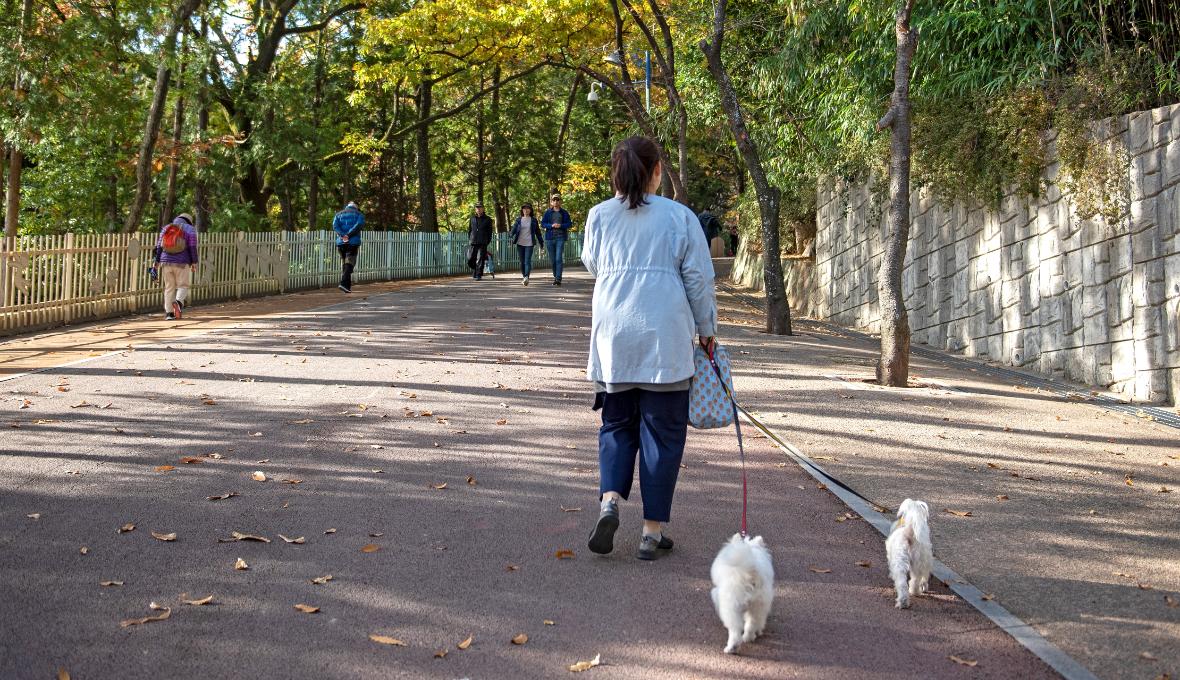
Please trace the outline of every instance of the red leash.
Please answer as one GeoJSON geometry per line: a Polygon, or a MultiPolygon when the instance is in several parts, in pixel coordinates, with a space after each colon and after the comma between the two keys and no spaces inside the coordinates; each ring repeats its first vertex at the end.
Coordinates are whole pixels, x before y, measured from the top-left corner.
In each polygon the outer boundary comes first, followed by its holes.
{"type": "Polygon", "coordinates": [[[734,422],[739,448],[742,479],[742,500],[741,533],[742,538],[747,536],[747,498],[748,494],[746,468],[744,452],[744,448],[740,426],[740,419],[736,399],[727,384],[714,358],[714,348],[716,344],[715,339],[705,351],[712,367],[724,391],[730,399],[734,414],[734,422]]]}

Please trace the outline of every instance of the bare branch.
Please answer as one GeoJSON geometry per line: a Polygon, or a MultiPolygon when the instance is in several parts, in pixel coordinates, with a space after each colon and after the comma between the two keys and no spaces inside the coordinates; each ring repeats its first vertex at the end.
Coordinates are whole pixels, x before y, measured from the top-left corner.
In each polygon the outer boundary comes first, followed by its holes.
{"type": "Polygon", "coordinates": [[[282,33],[284,36],[289,35],[316,32],[325,29],[335,19],[349,12],[365,8],[365,5],[361,3],[354,3],[343,6],[332,12],[320,22],[304,26],[288,27],[283,28],[282,33]]]}

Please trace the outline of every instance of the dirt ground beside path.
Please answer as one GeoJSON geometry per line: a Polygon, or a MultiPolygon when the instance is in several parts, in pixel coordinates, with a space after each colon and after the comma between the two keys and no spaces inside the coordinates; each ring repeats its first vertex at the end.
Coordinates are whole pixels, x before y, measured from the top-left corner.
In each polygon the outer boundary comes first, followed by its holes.
{"type": "Polygon", "coordinates": [[[76,678],[535,678],[568,677],[568,665],[602,655],[590,678],[1053,678],[1043,664],[940,585],[906,612],[893,609],[880,536],[762,439],[749,438],[750,523],[772,546],[777,574],[776,604],[766,636],[734,658],[720,653],[726,637],[708,602],[709,566],[718,547],[739,526],[740,478],[732,432],[691,432],[669,531],[677,549],[654,563],[634,560],[640,525],[638,496],[624,504],[617,551],[603,559],[584,549],[596,504],[596,415],[583,377],[592,282],[584,272],[570,271],[562,288],[465,279],[412,286],[326,308],[245,319],[205,332],[8,380],[0,421],[0,595],[5,623],[0,642],[0,678],[45,678],[64,667],[76,678]],[[120,628],[120,621],[153,615],[151,601],[171,609],[169,619],[120,628]],[[270,538],[270,542],[231,541],[234,532],[270,538]],[[373,634],[398,638],[405,647],[374,643],[373,634]],[[181,603],[212,595],[205,607],[181,603]],[[296,603],[320,608],[301,614],[296,603]]]}
{"type": "Polygon", "coordinates": [[[1100,677],[1148,680],[1180,676],[1180,497],[1180,430],[994,379],[983,370],[914,357],[912,376],[926,387],[896,390],[865,383],[873,374],[878,345],[822,324],[797,321],[794,338],[771,338],[762,332],[762,316],[737,297],[720,294],[731,349],[737,349],[736,387],[745,405],[835,476],[873,502],[894,509],[905,497],[922,498],[930,504],[936,556],[1100,677]]]}

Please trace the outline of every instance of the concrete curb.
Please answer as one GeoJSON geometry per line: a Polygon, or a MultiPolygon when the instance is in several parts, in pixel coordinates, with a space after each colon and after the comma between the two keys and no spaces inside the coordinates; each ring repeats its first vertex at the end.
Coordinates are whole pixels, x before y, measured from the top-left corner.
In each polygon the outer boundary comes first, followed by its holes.
{"type": "MultiPolygon", "coordinates": [[[[1068,680],[1099,680],[1091,671],[1039,634],[1033,627],[993,601],[983,599],[984,593],[939,560],[935,558],[932,572],[953,591],[990,620],[998,627],[1068,680]]],[[[823,469],[805,454],[771,429],[742,410],[744,418],[762,432],[808,474],[823,484],[851,509],[867,521],[884,536],[888,535],[892,522],[891,518],[875,509],[871,504],[823,469]]]]}

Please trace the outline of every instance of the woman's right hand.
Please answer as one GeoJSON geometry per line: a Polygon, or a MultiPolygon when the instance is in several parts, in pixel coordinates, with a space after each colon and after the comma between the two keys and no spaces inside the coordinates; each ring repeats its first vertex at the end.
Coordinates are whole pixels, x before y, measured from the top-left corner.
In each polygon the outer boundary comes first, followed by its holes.
{"type": "Polygon", "coordinates": [[[715,337],[711,336],[700,336],[699,341],[701,346],[707,353],[712,354],[714,350],[715,341],[715,337]]]}

